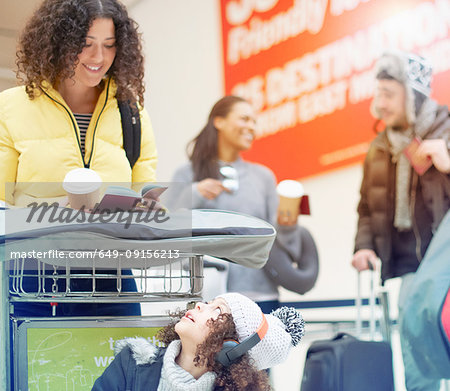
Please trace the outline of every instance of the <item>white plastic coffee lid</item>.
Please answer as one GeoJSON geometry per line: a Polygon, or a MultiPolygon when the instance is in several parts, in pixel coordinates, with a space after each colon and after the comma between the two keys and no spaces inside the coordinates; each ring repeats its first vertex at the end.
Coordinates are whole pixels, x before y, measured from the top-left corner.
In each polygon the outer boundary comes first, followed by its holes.
{"type": "Polygon", "coordinates": [[[92,192],[100,188],[102,181],[99,175],[93,170],[86,168],[79,168],[71,170],[67,173],[64,179],[63,183],[63,187],[66,192],[73,194],[87,194],[92,192]]]}
{"type": "Polygon", "coordinates": [[[303,196],[304,194],[304,190],[303,186],[300,182],[293,180],[282,180],[277,186],[277,191],[278,195],[283,196],[289,198],[298,198],[303,196]]]}

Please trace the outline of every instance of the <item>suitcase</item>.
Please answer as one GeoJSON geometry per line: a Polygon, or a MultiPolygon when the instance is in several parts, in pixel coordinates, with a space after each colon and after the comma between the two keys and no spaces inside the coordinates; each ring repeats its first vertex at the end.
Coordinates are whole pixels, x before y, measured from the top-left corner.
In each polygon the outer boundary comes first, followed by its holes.
{"type": "MultiPolygon", "coordinates": [[[[390,343],[383,341],[369,341],[361,340],[347,333],[338,333],[335,337],[329,340],[321,340],[313,342],[307,352],[301,387],[301,391],[394,391],[392,356],[390,343]]],[[[357,325],[360,325],[360,285],[358,276],[357,325]]],[[[373,310],[375,300],[371,299],[371,331],[373,340],[374,323],[374,314],[373,310]]],[[[372,272],[371,297],[374,297],[373,276],[372,272]]]]}

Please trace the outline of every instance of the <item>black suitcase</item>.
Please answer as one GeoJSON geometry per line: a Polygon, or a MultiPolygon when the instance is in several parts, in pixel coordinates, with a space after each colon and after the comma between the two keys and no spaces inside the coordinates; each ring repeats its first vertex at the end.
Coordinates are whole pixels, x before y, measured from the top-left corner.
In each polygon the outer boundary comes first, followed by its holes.
{"type": "Polygon", "coordinates": [[[308,348],[301,387],[301,391],[393,391],[392,351],[389,342],[362,341],[346,333],[340,333],[332,339],[315,342],[308,348]]]}
{"type": "MultiPolygon", "coordinates": [[[[313,342],[307,352],[301,387],[301,391],[394,391],[394,386],[391,343],[382,341],[369,341],[361,340],[349,334],[340,333],[330,340],[321,340],[313,342]]],[[[371,339],[374,337],[374,310],[375,305],[374,292],[374,273],[372,273],[371,290],[371,339]]],[[[361,329],[361,321],[360,312],[361,308],[360,277],[358,274],[357,329],[361,329]]],[[[386,305],[385,311],[388,303],[384,299],[381,304],[386,305]]]]}

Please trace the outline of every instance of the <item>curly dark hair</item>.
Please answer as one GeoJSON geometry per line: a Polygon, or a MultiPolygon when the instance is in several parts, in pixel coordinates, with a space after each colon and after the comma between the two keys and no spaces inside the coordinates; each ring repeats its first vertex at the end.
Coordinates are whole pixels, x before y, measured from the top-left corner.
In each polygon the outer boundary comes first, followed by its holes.
{"type": "MultiPolygon", "coordinates": [[[[225,367],[215,360],[217,353],[221,350],[224,340],[229,339],[237,340],[238,337],[233,319],[231,314],[226,313],[220,315],[216,320],[210,319],[207,324],[211,330],[206,339],[202,344],[198,345],[196,355],[194,359],[196,367],[205,365],[209,371],[215,372],[216,376],[216,380],[215,385],[222,387],[224,391],[270,391],[271,387],[266,372],[257,370],[248,354],[243,355],[228,367],[225,367]]],[[[167,345],[171,342],[180,338],[175,330],[175,325],[185,313],[185,311],[172,314],[175,320],[167,326],[160,330],[157,337],[160,341],[167,345]]]]}
{"type": "Polygon", "coordinates": [[[194,181],[200,181],[206,178],[210,178],[219,179],[218,147],[218,141],[217,130],[214,125],[214,119],[217,117],[226,117],[230,112],[236,103],[244,102],[249,103],[247,100],[237,96],[230,95],[223,97],[215,103],[210,112],[207,123],[197,136],[188,144],[187,149],[188,155],[191,162],[194,175],[194,181]]]}
{"type": "Polygon", "coordinates": [[[19,42],[19,46],[16,54],[17,74],[18,79],[25,84],[28,96],[33,99],[45,80],[55,86],[58,81],[70,78],[74,75],[78,60],[78,56],[86,45],[86,36],[94,20],[98,18],[112,18],[115,27],[116,49],[116,55],[108,74],[113,77],[117,85],[117,91],[116,96],[118,100],[129,100],[133,102],[138,101],[142,106],[144,99],[144,60],[140,35],[137,30],[137,23],[129,17],[125,6],[116,0],[44,0],[42,4],[34,13],[22,33],[19,42]]]}

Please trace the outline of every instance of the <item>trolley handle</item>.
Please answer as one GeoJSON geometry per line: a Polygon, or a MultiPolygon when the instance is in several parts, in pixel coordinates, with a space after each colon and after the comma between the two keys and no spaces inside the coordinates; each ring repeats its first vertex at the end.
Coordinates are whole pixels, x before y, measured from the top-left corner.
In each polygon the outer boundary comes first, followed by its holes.
{"type": "Polygon", "coordinates": [[[224,271],[226,270],[226,266],[218,262],[204,260],[203,263],[204,268],[215,268],[218,272],[224,271]]]}

